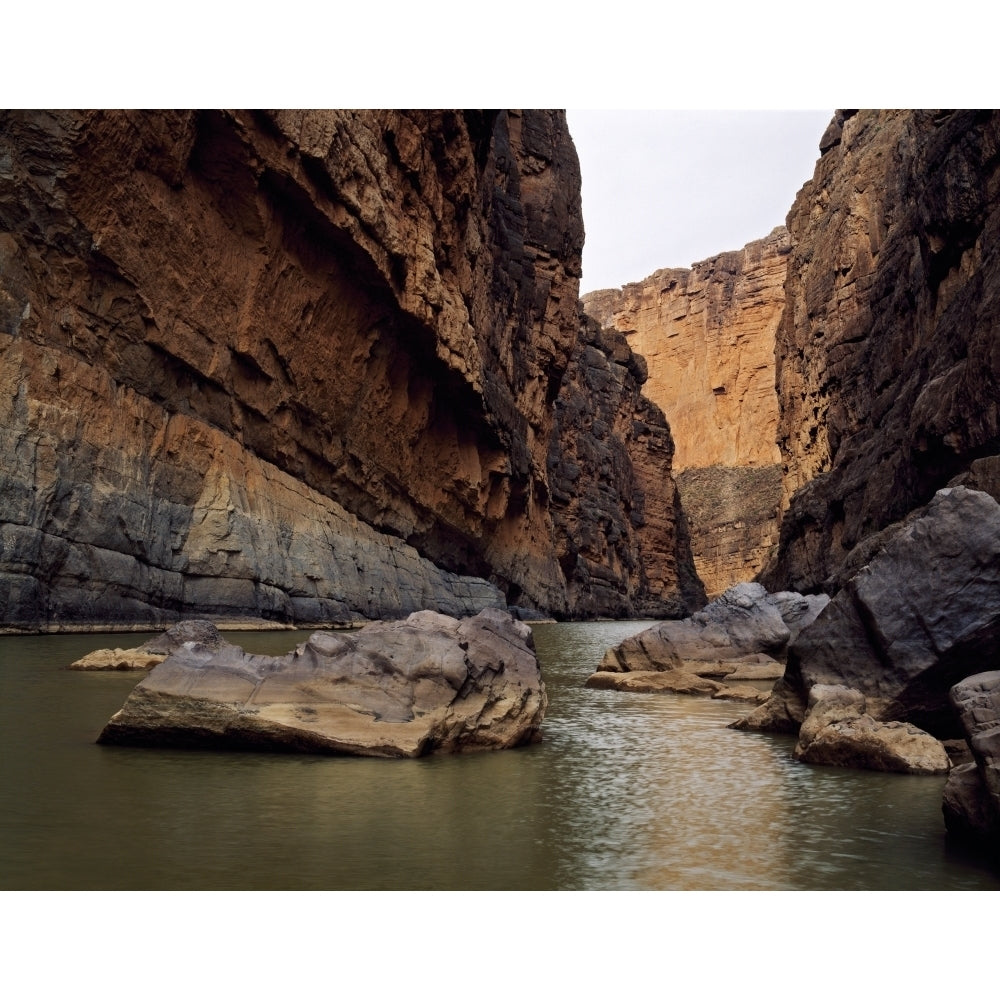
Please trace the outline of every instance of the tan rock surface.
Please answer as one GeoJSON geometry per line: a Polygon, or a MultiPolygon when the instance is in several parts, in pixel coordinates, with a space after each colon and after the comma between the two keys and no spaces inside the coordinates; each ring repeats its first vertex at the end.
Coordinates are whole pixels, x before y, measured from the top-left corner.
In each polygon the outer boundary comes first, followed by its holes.
{"type": "Polygon", "coordinates": [[[789,250],[788,232],[781,226],[764,239],[750,243],[740,251],[722,253],[685,269],[665,269],[619,290],[604,290],[587,294],[581,299],[588,314],[625,334],[633,350],[645,358],[650,373],[645,393],[664,410],[676,442],[675,471],[712,466],[768,466],[781,462],[776,442],[778,406],[774,388],[774,340],[784,303],[783,287],[789,250]]]}
{"type": "MultiPolygon", "coordinates": [[[[197,613],[313,622],[394,616],[425,605],[462,614],[506,599],[563,615],[573,611],[549,504],[554,402],[578,344],[581,225],[578,163],[562,113],[545,111],[11,112],[0,117],[0,488],[8,502],[0,513],[0,598],[10,623],[39,628],[89,622],[157,622],[197,613]]],[[[607,576],[634,590],[642,585],[609,565],[607,576]]]]}
{"type": "Polygon", "coordinates": [[[646,360],[649,376],[644,391],[665,413],[677,446],[673,466],[690,526],[695,565],[710,597],[716,597],[733,584],[753,577],[766,561],[777,538],[779,454],[776,442],[778,404],[774,389],[774,341],[784,302],[783,286],[789,246],[788,233],[781,226],[764,239],[749,244],[741,250],[721,254],[686,269],[666,269],[617,290],[597,291],[583,297],[584,308],[595,319],[625,334],[632,349],[646,360]]]}
{"type": "Polygon", "coordinates": [[[859,691],[837,685],[816,685],[810,690],[806,715],[801,727],[794,754],[797,759],[809,763],[913,774],[946,774],[950,768],[950,761],[942,742],[912,724],[896,721],[882,722],[868,713],[866,697],[859,691]]]}
{"type": "Polygon", "coordinates": [[[402,621],[372,624],[354,633],[319,632],[284,657],[252,656],[225,642],[182,644],[140,683],[102,731],[98,742],[109,744],[307,751],[381,757],[416,757],[424,754],[508,748],[537,741],[547,701],[529,627],[501,611],[489,610],[461,621],[429,611],[415,613],[402,621]]]}
{"type": "Polygon", "coordinates": [[[147,653],[135,648],[124,649],[117,647],[113,649],[98,649],[71,663],[68,669],[83,671],[148,671],[166,658],[166,654],[147,653]]]}

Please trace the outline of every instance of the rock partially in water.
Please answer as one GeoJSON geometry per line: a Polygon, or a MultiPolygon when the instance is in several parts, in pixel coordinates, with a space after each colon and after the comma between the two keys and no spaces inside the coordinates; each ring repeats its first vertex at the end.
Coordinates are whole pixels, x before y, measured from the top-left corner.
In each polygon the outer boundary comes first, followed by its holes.
{"type": "Polygon", "coordinates": [[[586,683],[590,687],[710,694],[714,697],[731,697],[752,701],[761,700],[752,688],[731,689],[727,682],[773,680],[782,676],[784,651],[791,638],[818,615],[829,599],[823,595],[807,596],[790,593],[770,594],[758,583],[740,583],[688,619],[658,623],[606,652],[598,670],[586,683]],[[723,679],[726,683],[719,683],[711,678],[723,679]]]}
{"type": "Polygon", "coordinates": [[[84,671],[138,671],[149,670],[163,661],[169,655],[188,643],[196,643],[207,649],[218,649],[225,643],[215,624],[205,620],[185,620],[174,625],[137,647],[130,648],[98,649],[71,663],[68,669],[84,671]]]}
{"type": "Polygon", "coordinates": [[[768,699],[768,692],[754,687],[750,684],[731,685],[711,678],[692,670],[674,669],[662,671],[645,671],[625,672],[597,671],[584,682],[586,687],[601,690],[613,690],[640,693],[663,693],[699,695],[722,699],[760,703],[768,699]]]}
{"type": "Polygon", "coordinates": [[[117,647],[115,648],[104,648],[92,651],[69,665],[68,669],[79,671],[146,671],[161,663],[166,657],[166,653],[151,653],[139,647],[125,649],[117,647]]]}
{"type": "Polygon", "coordinates": [[[964,736],[947,693],[956,682],[997,661],[1000,651],[1000,505],[988,494],[959,487],[940,490],[930,503],[883,536],[883,540],[822,613],[790,646],[785,677],[776,685],[771,701],[745,720],[739,728],[796,730],[802,722],[809,692],[817,684],[842,685],[863,693],[869,714],[878,721],[908,721],[942,739],[964,736]]]}
{"type": "Polygon", "coordinates": [[[909,723],[877,721],[867,712],[865,696],[858,691],[841,686],[817,685],[810,692],[807,715],[799,731],[799,739],[794,751],[796,759],[809,763],[913,774],[945,774],[951,765],[943,743],[909,723]]]}
{"type": "Polygon", "coordinates": [[[952,688],[951,699],[967,735],[973,762],[954,768],[944,790],[943,809],[946,826],[953,835],[980,842],[1000,854],[1000,671],[994,670],[970,676],[952,688]]]}
{"type": "Polygon", "coordinates": [[[821,595],[809,597],[792,594],[770,595],[758,583],[742,583],[731,588],[701,611],[684,620],[661,622],[607,651],[601,663],[601,670],[618,672],[679,669],[682,665],[732,662],[732,670],[747,663],[760,663],[764,657],[777,664],[791,637],[801,629],[802,623],[816,617],[828,599],[821,595]]]}
{"type": "Polygon", "coordinates": [[[508,748],[537,741],[547,701],[529,626],[494,608],[462,621],[430,611],[416,612],[403,621],[371,624],[353,634],[318,632],[294,651],[281,657],[251,655],[226,642],[208,646],[196,641],[185,642],[145,678],[103,730],[97,742],[114,744],[301,751],[384,757],[415,757],[433,753],[508,748]]]}

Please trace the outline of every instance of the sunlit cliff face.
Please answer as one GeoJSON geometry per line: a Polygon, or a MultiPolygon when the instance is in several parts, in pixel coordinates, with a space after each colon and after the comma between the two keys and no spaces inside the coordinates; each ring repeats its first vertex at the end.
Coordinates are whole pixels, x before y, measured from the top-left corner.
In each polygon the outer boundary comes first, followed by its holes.
{"type": "MultiPolygon", "coordinates": [[[[11,520],[20,555],[7,567],[28,617],[64,613],[103,615],[86,578],[107,580],[113,613],[144,614],[153,606],[190,609],[223,573],[231,606],[284,616],[289,602],[316,597],[334,571],[330,525],[354,516],[392,545],[403,541],[444,571],[488,577],[511,599],[562,614],[573,613],[550,503],[549,462],[556,399],[579,338],[578,289],[581,230],[578,162],[561,114],[554,112],[186,112],[8,114],[3,131],[11,169],[0,200],[7,258],[2,299],[10,379],[27,387],[11,413],[16,440],[35,442],[7,464],[23,502],[11,520]],[[134,415],[135,431],[72,416],[116,407],[134,415]],[[289,575],[291,549],[304,545],[319,561],[289,575]],[[274,492],[280,475],[302,485],[301,501],[292,487],[274,492]],[[50,436],[60,445],[58,461],[37,444],[50,436]]],[[[411,581],[392,584],[425,603],[435,592],[411,581]]],[[[619,574],[618,592],[637,586],[619,574]]]]}

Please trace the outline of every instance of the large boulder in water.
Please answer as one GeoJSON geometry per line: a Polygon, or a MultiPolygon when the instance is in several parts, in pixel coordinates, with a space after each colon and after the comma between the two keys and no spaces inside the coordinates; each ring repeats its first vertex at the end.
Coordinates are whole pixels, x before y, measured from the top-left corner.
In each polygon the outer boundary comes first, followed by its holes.
{"type": "Polygon", "coordinates": [[[949,698],[950,687],[1000,658],[1000,504],[988,494],[959,487],[941,489],[927,506],[885,534],[881,545],[866,550],[867,562],[850,578],[818,618],[790,644],[786,672],[769,701],[737,727],[794,731],[803,723],[810,691],[817,684],[851,688],[864,696],[868,714],[880,721],[908,721],[942,739],[964,736],[949,698]]]}
{"type": "Polygon", "coordinates": [[[371,624],[355,633],[317,632],[292,652],[280,657],[252,655],[231,644],[185,643],[149,673],[99,735],[100,743],[307,751],[387,757],[414,757],[432,753],[506,748],[537,741],[547,701],[529,627],[502,611],[490,608],[462,621],[430,611],[418,612],[401,621],[371,624]]]}
{"type": "Polygon", "coordinates": [[[818,684],[810,690],[808,713],[799,731],[799,738],[793,753],[796,759],[809,763],[913,774],[946,774],[951,764],[942,742],[912,724],[897,721],[881,722],[868,714],[865,697],[854,689],[818,684]]]}
{"type": "Polygon", "coordinates": [[[737,680],[774,680],[783,674],[782,660],[788,642],[818,615],[829,599],[824,595],[805,596],[788,592],[770,594],[758,583],[742,583],[734,586],[699,612],[681,621],[663,621],[607,650],[599,668],[586,682],[588,687],[710,694],[715,697],[748,696],[727,685],[737,680]],[[721,678],[726,682],[721,684],[706,678],[721,678]]]}

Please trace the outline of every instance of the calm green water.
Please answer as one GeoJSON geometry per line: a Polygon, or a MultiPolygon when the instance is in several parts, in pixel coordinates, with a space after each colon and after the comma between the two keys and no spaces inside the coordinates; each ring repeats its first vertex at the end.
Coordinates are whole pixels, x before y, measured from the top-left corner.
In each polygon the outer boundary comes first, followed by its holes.
{"type": "MultiPolygon", "coordinates": [[[[135,684],[136,676],[68,672],[63,666],[94,647],[139,644],[146,636],[0,637],[0,889],[1000,889],[998,874],[947,848],[940,808],[943,779],[879,775],[799,765],[792,760],[790,739],[727,730],[726,724],[746,711],[744,706],[689,697],[592,691],[581,687],[607,647],[646,626],[642,622],[536,625],[534,634],[550,698],[542,744],[517,751],[412,761],[155,750],[96,746],[95,737],[135,684]]],[[[234,635],[231,639],[256,652],[284,652],[306,634],[281,632],[234,635]]]]}

